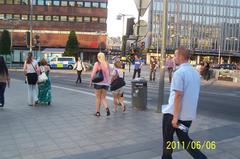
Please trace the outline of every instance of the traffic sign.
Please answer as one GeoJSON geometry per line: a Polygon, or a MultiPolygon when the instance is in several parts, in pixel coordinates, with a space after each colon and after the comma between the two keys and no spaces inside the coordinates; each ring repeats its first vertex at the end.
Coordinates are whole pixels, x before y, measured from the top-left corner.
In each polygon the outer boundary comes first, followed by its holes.
{"type": "Polygon", "coordinates": [[[134,0],[137,8],[139,12],[141,17],[144,16],[145,13],[147,9],[150,4],[151,0],[134,0]]]}

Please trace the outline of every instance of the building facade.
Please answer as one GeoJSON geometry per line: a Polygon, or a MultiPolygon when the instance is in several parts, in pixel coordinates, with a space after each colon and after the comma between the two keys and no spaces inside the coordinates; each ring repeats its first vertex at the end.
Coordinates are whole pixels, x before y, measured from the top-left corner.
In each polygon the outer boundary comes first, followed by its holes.
{"type": "MultiPolygon", "coordinates": [[[[198,62],[202,57],[206,57],[216,62],[224,62],[239,61],[240,53],[240,34],[239,30],[240,20],[240,0],[168,0],[168,17],[167,50],[170,52],[180,46],[185,46],[192,50],[198,58],[198,62]]],[[[163,5],[163,0],[153,0],[151,7],[149,11],[149,22],[151,22],[149,29],[152,33],[149,39],[152,48],[157,48],[157,43],[161,46],[162,25],[163,5]]]]}
{"type": "Polygon", "coordinates": [[[0,0],[0,31],[6,29],[11,32],[12,40],[12,45],[14,52],[14,60],[17,61],[26,54],[27,47],[26,44],[26,32],[30,30],[30,18],[32,14],[33,46],[33,53],[34,51],[44,52],[45,49],[54,48],[58,49],[62,48],[64,51],[70,30],[75,30],[80,46],[80,53],[84,60],[94,61],[96,54],[106,48],[106,42],[107,38],[106,33],[107,26],[106,22],[107,18],[107,10],[108,0],[0,0]],[[32,3],[32,13],[31,10],[31,1],[32,3]]]}

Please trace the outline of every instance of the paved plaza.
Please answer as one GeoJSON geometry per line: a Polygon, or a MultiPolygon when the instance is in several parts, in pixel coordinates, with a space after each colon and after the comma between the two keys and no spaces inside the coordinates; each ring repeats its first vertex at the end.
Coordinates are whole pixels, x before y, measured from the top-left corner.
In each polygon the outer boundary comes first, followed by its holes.
{"type": "MultiPolygon", "coordinates": [[[[0,112],[0,159],[157,159],[161,158],[162,140],[162,133],[161,129],[162,123],[162,114],[156,113],[153,110],[141,111],[132,110],[130,102],[126,113],[122,113],[120,110],[116,113],[112,113],[110,117],[106,117],[104,110],[101,111],[102,116],[98,118],[93,115],[95,112],[95,96],[91,93],[85,93],[77,89],[73,89],[53,86],[53,101],[51,106],[39,105],[35,107],[27,106],[27,88],[23,81],[12,79],[11,88],[6,90],[6,106],[0,112]]],[[[203,150],[207,155],[209,159],[239,159],[240,154],[239,150],[240,134],[240,125],[239,123],[217,118],[213,116],[205,116],[199,115],[197,120],[193,122],[189,135],[199,142],[210,141],[216,141],[216,149],[212,150],[208,150],[205,146],[203,150]]],[[[192,157],[180,148],[174,152],[174,158],[179,159],[189,159],[192,157]]],[[[113,108],[111,97],[109,103],[112,111],[113,108]]]]}

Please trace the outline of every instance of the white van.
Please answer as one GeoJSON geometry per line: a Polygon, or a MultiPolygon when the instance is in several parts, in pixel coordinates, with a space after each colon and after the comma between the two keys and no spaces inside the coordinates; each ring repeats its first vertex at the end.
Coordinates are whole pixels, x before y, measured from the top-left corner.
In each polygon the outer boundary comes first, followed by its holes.
{"type": "Polygon", "coordinates": [[[60,69],[58,68],[65,69],[73,69],[74,66],[76,62],[75,59],[75,57],[70,57],[66,56],[64,57],[56,57],[52,59],[51,58],[49,65],[50,63],[50,68],[56,68],[60,69]]]}

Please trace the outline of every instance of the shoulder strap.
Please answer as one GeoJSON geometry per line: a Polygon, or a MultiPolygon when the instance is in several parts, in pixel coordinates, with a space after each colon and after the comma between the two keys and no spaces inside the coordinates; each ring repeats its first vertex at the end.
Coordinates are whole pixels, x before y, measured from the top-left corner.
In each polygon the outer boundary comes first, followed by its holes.
{"type": "Polygon", "coordinates": [[[31,64],[36,73],[37,73],[36,69],[33,65],[31,61],[31,64]]]}
{"type": "MultiPolygon", "coordinates": [[[[100,70],[102,70],[102,68],[101,68],[101,63],[100,62],[98,62],[98,68],[100,67],[100,70]]],[[[99,69],[98,69],[99,70],[99,69]]]]}
{"type": "Polygon", "coordinates": [[[41,72],[45,72],[45,66],[40,66],[41,72]]]}
{"type": "Polygon", "coordinates": [[[119,76],[119,74],[117,70],[118,69],[115,69],[116,75],[119,76]]]}

